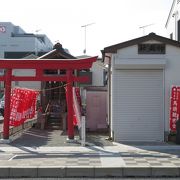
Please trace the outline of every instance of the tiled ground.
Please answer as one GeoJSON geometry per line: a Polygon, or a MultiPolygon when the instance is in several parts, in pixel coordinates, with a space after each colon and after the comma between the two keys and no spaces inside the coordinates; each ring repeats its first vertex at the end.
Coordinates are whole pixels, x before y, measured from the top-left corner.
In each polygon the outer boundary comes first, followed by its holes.
{"type": "Polygon", "coordinates": [[[127,167],[128,166],[145,166],[150,167],[159,166],[164,167],[162,166],[169,167],[173,167],[175,166],[180,167],[180,158],[179,153],[173,154],[173,152],[169,151],[166,152],[166,153],[151,151],[136,151],[132,152],[122,152],[120,153],[127,167]]]}
{"type": "MultiPolygon", "coordinates": [[[[140,151],[131,151],[111,153],[107,151],[100,151],[96,150],[89,150],[85,152],[80,152],[71,150],[67,152],[34,152],[18,153],[6,153],[0,152],[0,166],[14,166],[18,165],[25,166],[77,166],[103,166],[103,159],[107,159],[112,160],[115,156],[115,161],[121,159],[121,161],[115,163],[120,167],[122,166],[122,161],[123,161],[125,166],[136,167],[180,167],[180,157],[178,152],[174,153],[173,151],[162,152],[154,151],[146,151],[148,150],[140,151]]],[[[114,163],[111,160],[110,162],[114,163]]]]}
{"type": "Polygon", "coordinates": [[[45,165],[52,166],[101,166],[101,163],[99,153],[93,152],[95,153],[91,152],[81,154],[79,153],[72,152],[70,153],[48,153],[34,154],[30,153],[20,154],[19,153],[15,154],[9,154],[3,155],[1,152],[0,157],[0,166],[11,165],[9,166],[14,166],[18,165],[23,166],[47,166],[45,165]]]}
{"type": "Polygon", "coordinates": [[[90,145],[85,147],[82,152],[81,143],[67,143],[66,139],[67,135],[62,132],[58,130],[54,131],[41,130],[33,128],[23,133],[21,137],[9,144],[0,144],[0,166],[66,166],[112,166],[114,165],[118,167],[126,166],[141,167],[180,167],[180,148],[173,149],[171,145],[161,145],[160,143],[161,149],[158,149],[158,144],[150,145],[157,150],[151,150],[142,145],[137,148],[138,146],[134,145],[116,144],[109,141],[105,140],[106,136],[99,136],[95,134],[91,134],[87,139],[88,142],[93,144],[97,146],[90,145]],[[41,150],[49,149],[45,151],[38,151],[37,148],[41,147],[41,150]],[[18,152],[12,150],[12,146],[14,148],[18,148],[18,152]]]}

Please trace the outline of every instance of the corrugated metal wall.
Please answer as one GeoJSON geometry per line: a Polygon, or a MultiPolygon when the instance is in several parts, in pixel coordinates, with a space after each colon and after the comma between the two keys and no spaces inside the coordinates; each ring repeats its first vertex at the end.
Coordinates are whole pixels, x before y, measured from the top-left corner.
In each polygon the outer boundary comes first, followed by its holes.
{"type": "Polygon", "coordinates": [[[112,116],[113,122],[112,126],[113,128],[115,141],[164,141],[164,135],[163,100],[163,70],[114,70],[113,74],[112,89],[112,116]]]}

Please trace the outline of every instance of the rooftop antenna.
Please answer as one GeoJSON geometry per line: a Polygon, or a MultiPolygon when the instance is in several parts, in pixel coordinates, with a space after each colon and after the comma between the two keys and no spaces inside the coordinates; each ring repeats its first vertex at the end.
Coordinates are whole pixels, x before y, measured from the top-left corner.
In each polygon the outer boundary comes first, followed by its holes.
{"type": "Polygon", "coordinates": [[[35,30],[35,33],[38,34],[40,30],[41,32],[41,29],[40,29],[35,30]]]}
{"type": "Polygon", "coordinates": [[[150,26],[154,25],[154,23],[150,24],[139,27],[141,29],[143,29],[143,35],[145,35],[145,28],[149,27],[150,26]]]}
{"type": "Polygon", "coordinates": [[[91,24],[87,24],[80,26],[84,28],[84,36],[85,34],[84,38],[85,37],[84,41],[84,45],[85,47],[83,53],[86,54],[86,28],[91,25],[96,24],[94,23],[89,23],[91,24]]]}
{"type": "Polygon", "coordinates": [[[56,43],[54,44],[59,43],[61,42],[58,40],[53,41],[56,43]]]}

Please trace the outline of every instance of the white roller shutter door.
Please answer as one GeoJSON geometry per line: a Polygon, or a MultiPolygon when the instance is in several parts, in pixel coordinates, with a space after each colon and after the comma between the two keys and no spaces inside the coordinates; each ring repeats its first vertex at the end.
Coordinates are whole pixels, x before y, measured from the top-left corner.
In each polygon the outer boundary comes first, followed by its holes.
{"type": "Polygon", "coordinates": [[[163,109],[163,70],[114,70],[113,74],[112,89],[112,120],[113,118],[112,126],[113,128],[115,141],[164,141],[164,132],[163,109]]]}

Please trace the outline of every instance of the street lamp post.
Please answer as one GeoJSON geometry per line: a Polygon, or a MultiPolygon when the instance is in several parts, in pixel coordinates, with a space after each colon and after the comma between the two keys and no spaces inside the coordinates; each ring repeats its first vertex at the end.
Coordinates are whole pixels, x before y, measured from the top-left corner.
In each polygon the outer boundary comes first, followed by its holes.
{"type": "Polygon", "coordinates": [[[85,49],[84,47],[83,53],[86,54],[86,30],[87,26],[89,26],[94,24],[96,23],[89,23],[91,24],[87,24],[80,26],[84,28],[84,43],[85,49]]]}

